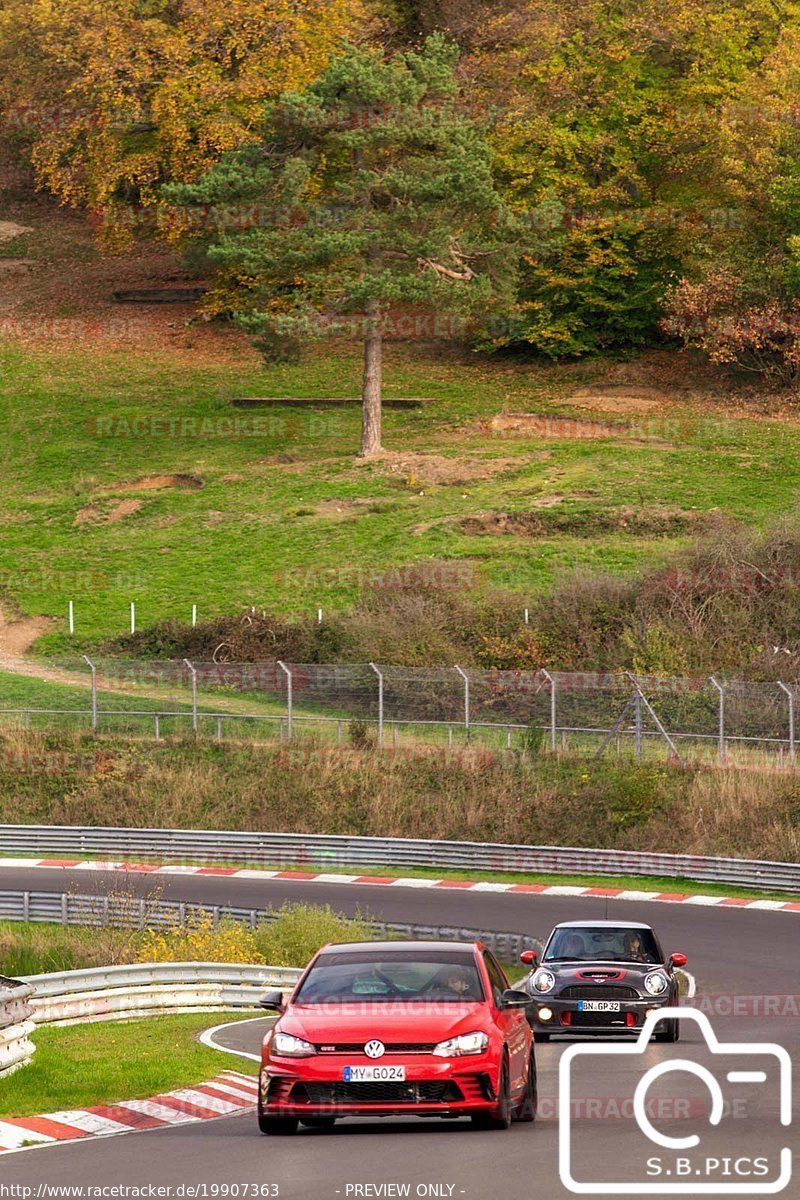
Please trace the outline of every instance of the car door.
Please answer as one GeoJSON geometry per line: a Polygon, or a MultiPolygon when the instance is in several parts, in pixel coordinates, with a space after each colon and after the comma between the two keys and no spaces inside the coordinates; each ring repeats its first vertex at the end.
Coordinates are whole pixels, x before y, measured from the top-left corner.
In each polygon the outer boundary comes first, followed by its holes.
{"type": "Polygon", "coordinates": [[[484,961],[491,987],[496,1021],[503,1034],[509,1053],[510,1083],[512,1093],[517,1093],[523,1088],[527,1076],[530,1036],[530,1028],[525,1013],[525,1009],[504,1009],[499,1007],[503,992],[510,987],[507,977],[489,950],[484,952],[484,961]]]}

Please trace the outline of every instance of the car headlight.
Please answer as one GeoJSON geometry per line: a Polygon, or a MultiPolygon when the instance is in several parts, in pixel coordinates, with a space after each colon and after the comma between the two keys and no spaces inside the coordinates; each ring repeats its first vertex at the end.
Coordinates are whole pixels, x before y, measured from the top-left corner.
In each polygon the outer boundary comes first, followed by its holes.
{"type": "Polygon", "coordinates": [[[657,971],[647,976],[644,981],[644,985],[649,994],[654,995],[660,995],[667,989],[669,981],[664,973],[657,971]]]}
{"type": "Polygon", "coordinates": [[[434,1047],[433,1054],[445,1058],[482,1053],[487,1049],[489,1041],[487,1034],[481,1031],[469,1032],[441,1042],[434,1047]]]}
{"type": "Polygon", "coordinates": [[[276,1032],[273,1036],[271,1047],[272,1053],[282,1056],[293,1057],[304,1057],[316,1054],[316,1047],[303,1039],[281,1032],[276,1032]]]}
{"type": "Polygon", "coordinates": [[[532,980],[532,985],[536,992],[545,993],[551,990],[554,986],[556,981],[555,976],[552,972],[546,969],[543,969],[536,972],[532,980]]]}

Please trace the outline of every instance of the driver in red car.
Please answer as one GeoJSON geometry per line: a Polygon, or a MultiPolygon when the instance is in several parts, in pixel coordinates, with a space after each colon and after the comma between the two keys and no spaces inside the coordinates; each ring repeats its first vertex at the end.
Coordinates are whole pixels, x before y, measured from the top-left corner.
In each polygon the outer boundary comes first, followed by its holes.
{"type": "Polygon", "coordinates": [[[433,980],[433,990],[439,992],[450,993],[467,998],[467,993],[472,992],[472,985],[467,972],[458,967],[454,966],[439,971],[433,980]]]}

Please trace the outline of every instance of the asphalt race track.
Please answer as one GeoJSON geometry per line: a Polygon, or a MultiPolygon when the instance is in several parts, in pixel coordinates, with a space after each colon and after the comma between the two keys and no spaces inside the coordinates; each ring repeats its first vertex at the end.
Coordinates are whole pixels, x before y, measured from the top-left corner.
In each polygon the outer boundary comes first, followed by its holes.
{"type": "MultiPolygon", "coordinates": [[[[541,1118],[533,1125],[515,1125],[505,1132],[475,1131],[468,1122],[398,1120],[344,1121],[331,1131],[305,1130],[287,1139],[261,1137],[252,1117],[238,1117],[2,1156],[0,1185],[91,1185],[170,1186],[161,1196],[237,1200],[237,1195],[214,1185],[264,1185],[286,1200],[329,1200],[407,1195],[491,1200],[498,1195],[557,1200],[572,1194],[559,1179],[558,1068],[563,1051],[578,1040],[537,1045],[541,1118]]],[[[573,1110],[570,1133],[575,1178],[593,1187],[584,1193],[645,1196],[654,1185],[681,1186],[682,1194],[734,1196],[778,1177],[781,1148],[797,1146],[797,1101],[793,1126],[782,1129],[779,1117],[780,1062],[773,1054],[709,1053],[698,1027],[685,1020],[678,1046],[650,1044],[642,1055],[578,1056],[572,1064],[573,1110]],[[706,1066],[720,1083],[727,1104],[718,1127],[709,1126],[710,1093],[702,1081],[686,1071],[673,1071],[653,1083],[648,1092],[648,1114],[659,1133],[678,1139],[697,1134],[701,1143],[688,1149],[665,1148],[648,1139],[632,1118],[630,1104],[636,1085],[650,1067],[680,1058],[706,1066]],[[767,1079],[745,1082],[727,1081],[728,1071],[763,1071],[767,1079]]],[[[697,1006],[709,1016],[719,1041],[778,1043],[792,1055],[795,1094],[800,1060],[800,920],[796,914],[696,906],[608,901],[608,917],[653,923],[667,951],[685,951],[698,986],[697,1006]]],[[[544,937],[558,920],[603,918],[607,904],[601,899],[411,889],[197,876],[127,875],[126,884],[143,893],[157,887],[166,899],[262,907],[302,899],[391,920],[516,931],[544,937]]],[[[118,876],[58,870],[0,869],[0,889],[103,893],[118,876]]],[[[257,1052],[264,1021],[221,1030],[216,1040],[231,1047],[257,1052]]],[[[800,1199],[800,1165],[795,1162],[796,1177],[780,1195],[800,1199]]],[[[622,1050],[630,1042],[581,1041],[590,1050],[600,1045],[622,1050]]],[[[237,1061],[220,1059],[221,1068],[237,1061]]]]}

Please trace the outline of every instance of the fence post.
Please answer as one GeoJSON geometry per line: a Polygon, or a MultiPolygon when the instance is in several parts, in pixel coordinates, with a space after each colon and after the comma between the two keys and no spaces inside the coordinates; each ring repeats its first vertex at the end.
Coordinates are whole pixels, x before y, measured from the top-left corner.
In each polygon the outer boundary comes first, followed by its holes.
{"type": "Polygon", "coordinates": [[[637,688],[634,701],[635,717],[635,751],[637,759],[640,759],[642,755],[642,723],[641,700],[641,694],[637,688]]]}
{"type": "Polygon", "coordinates": [[[89,667],[91,671],[92,682],[91,686],[92,722],[92,730],[95,734],[97,730],[97,713],[98,709],[97,700],[97,690],[96,669],[94,665],[88,657],[84,654],[83,658],[89,667]]]}
{"type": "Polygon", "coordinates": [[[292,738],[292,725],[293,705],[292,682],[292,675],[291,671],[284,662],[278,660],[277,664],[285,674],[287,683],[287,742],[291,742],[292,738]]]}
{"type": "Polygon", "coordinates": [[[198,701],[197,678],[197,672],[193,665],[188,659],[183,659],[184,663],[191,673],[192,691],[192,727],[194,732],[197,733],[198,727],[198,701]]]}
{"type": "Polygon", "coordinates": [[[550,730],[551,749],[554,754],[557,748],[556,700],[556,685],[554,677],[545,669],[541,672],[548,681],[550,685],[550,730]]]}
{"type": "Polygon", "coordinates": [[[781,681],[778,681],[778,685],[786,695],[788,700],[789,730],[789,738],[790,760],[794,766],[795,761],[795,726],[794,703],[794,695],[791,689],[781,681]]]}
{"type": "Polygon", "coordinates": [[[456,665],[455,668],[464,681],[464,720],[466,741],[470,741],[470,692],[468,675],[460,666],[456,665]]]}
{"type": "Polygon", "coordinates": [[[720,763],[724,763],[726,758],[725,737],[725,703],[724,688],[714,676],[710,676],[710,681],[717,691],[719,695],[719,716],[718,739],[718,757],[720,763]]]}
{"type": "Polygon", "coordinates": [[[384,703],[384,678],[382,673],[373,661],[368,664],[377,677],[378,681],[378,748],[382,750],[383,744],[384,703]]]}

